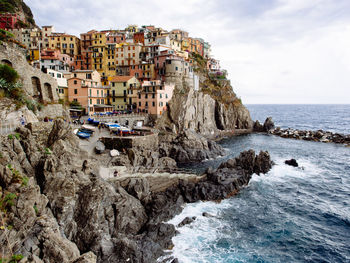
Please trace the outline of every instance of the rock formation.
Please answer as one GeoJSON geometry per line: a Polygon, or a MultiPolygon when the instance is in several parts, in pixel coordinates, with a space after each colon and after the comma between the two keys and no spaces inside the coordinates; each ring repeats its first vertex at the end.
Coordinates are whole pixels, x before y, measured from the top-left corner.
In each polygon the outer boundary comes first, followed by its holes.
{"type": "Polygon", "coordinates": [[[319,130],[315,131],[299,130],[289,128],[287,129],[282,129],[278,127],[269,131],[269,134],[276,135],[283,138],[288,138],[301,140],[312,141],[327,143],[332,143],[343,144],[349,146],[350,146],[350,134],[346,135],[337,133],[333,133],[328,131],[319,130]]]}
{"type": "Polygon", "coordinates": [[[161,129],[160,138],[160,147],[161,155],[169,156],[180,162],[198,162],[208,158],[212,158],[222,154],[224,150],[212,140],[218,139],[230,132],[231,136],[237,130],[244,130],[248,132],[252,131],[252,121],[248,110],[242,105],[241,101],[234,92],[228,80],[219,80],[211,77],[202,58],[194,56],[195,77],[199,78],[199,88],[197,89],[188,84],[188,81],[182,81],[178,76],[173,96],[168,105],[168,109],[157,122],[157,128],[161,129]]]}
{"type": "Polygon", "coordinates": [[[206,174],[181,179],[174,177],[167,178],[167,188],[157,184],[154,177],[136,177],[125,181],[117,179],[105,180],[92,171],[101,164],[101,160],[89,158],[87,153],[79,149],[76,137],[62,120],[56,120],[48,137],[35,138],[41,133],[36,131],[37,125],[30,128],[20,128],[11,136],[1,136],[0,153],[0,189],[2,203],[1,210],[1,218],[0,241],[4,250],[2,256],[6,257],[15,254],[24,256],[23,262],[152,262],[162,254],[164,249],[172,248],[171,238],[175,235],[175,226],[162,223],[181,211],[184,202],[194,202],[200,200],[219,200],[237,192],[240,188],[248,183],[252,173],[267,172],[271,166],[269,155],[263,152],[256,156],[253,151],[242,153],[238,158],[232,159],[223,164],[216,170],[209,169],[206,174]]]}

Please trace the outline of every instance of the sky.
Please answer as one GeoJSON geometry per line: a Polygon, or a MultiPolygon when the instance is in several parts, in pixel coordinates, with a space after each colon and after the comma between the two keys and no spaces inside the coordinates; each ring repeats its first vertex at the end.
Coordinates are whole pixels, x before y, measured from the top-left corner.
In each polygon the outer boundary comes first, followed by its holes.
{"type": "Polygon", "coordinates": [[[247,104],[350,104],[350,0],[178,0],[174,1],[162,0],[44,0],[24,0],[31,9],[38,26],[53,25],[57,32],[63,32],[77,36],[92,29],[121,29],[130,24],[145,25],[153,24],[167,30],[178,28],[188,31],[191,37],[201,37],[211,44],[213,57],[220,60],[221,66],[227,70],[235,93],[247,104]]]}

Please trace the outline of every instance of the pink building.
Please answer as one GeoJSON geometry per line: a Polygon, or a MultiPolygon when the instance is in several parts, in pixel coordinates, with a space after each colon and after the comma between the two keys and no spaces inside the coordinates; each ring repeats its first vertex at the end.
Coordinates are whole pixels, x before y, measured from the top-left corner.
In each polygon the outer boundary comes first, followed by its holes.
{"type": "Polygon", "coordinates": [[[96,113],[110,112],[113,111],[113,106],[110,105],[106,105],[107,101],[107,93],[108,87],[104,87],[101,85],[100,76],[97,71],[85,70],[73,71],[73,77],[68,79],[68,101],[76,101],[80,103],[85,110],[87,114],[92,115],[96,113]]]}
{"type": "Polygon", "coordinates": [[[137,108],[139,112],[145,112],[152,115],[160,115],[167,110],[167,105],[172,97],[175,84],[170,84],[164,83],[159,80],[154,80],[150,81],[145,81],[142,85],[141,89],[138,93],[137,101],[137,108]]]}

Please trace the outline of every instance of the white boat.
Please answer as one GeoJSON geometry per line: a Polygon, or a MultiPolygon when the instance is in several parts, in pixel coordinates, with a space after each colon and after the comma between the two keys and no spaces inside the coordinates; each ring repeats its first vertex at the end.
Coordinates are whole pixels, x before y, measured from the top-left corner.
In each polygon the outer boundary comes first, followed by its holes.
{"type": "Polygon", "coordinates": [[[96,131],[96,127],[86,124],[85,124],[81,126],[83,127],[82,128],[93,131],[96,131]]]}

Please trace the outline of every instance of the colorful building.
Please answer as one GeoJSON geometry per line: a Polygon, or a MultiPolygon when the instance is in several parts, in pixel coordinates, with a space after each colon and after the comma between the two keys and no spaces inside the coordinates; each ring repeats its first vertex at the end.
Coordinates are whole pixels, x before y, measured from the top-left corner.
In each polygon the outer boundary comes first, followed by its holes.
{"type": "Polygon", "coordinates": [[[140,83],[135,76],[115,76],[117,77],[112,77],[110,80],[110,103],[115,106],[116,111],[117,110],[125,110],[129,109],[133,110],[136,105],[136,101],[135,103],[133,100],[135,94],[135,90],[137,90],[140,85],[140,83]]]}
{"type": "Polygon", "coordinates": [[[167,110],[167,106],[169,101],[172,97],[175,84],[170,84],[164,83],[159,80],[154,80],[150,81],[145,81],[142,85],[141,89],[138,92],[136,101],[137,105],[137,110],[140,112],[144,112],[149,114],[158,116],[162,114],[163,112],[167,110]]]}
{"type": "Polygon", "coordinates": [[[105,87],[101,85],[100,75],[97,71],[87,70],[76,70],[78,71],[73,71],[70,79],[68,79],[68,101],[74,101],[79,102],[85,110],[87,114],[92,115],[96,113],[111,111],[113,110],[113,106],[107,105],[106,106],[109,87],[105,87]]]}
{"type": "Polygon", "coordinates": [[[16,26],[18,21],[20,20],[18,15],[15,13],[4,13],[0,14],[0,28],[3,29],[14,29],[16,26]]]}
{"type": "Polygon", "coordinates": [[[116,55],[116,66],[133,65],[141,64],[140,63],[140,54],[142,47],[143,46],[139,43],[135,44],[129,45],[124,45],[116,48],[115,57],[116,55]]]}
{"type": "Polygon", "coordinates": [[[59,98],[65,102],[68,102],[68,83],[66,78],[64,77],[63,73],[50,69],[45,70],[45,72],[55,79],[58,85],[57,91],[59,98]]]}
{"type": "Polygon", "coordinates": [[[80,53],[80,39],[75,36],[62,33],[51,33],[51,35],[49,38],[49,48],[54,49],[58,49],[60,50],[62,54],[67,54],[73,57],[79,55],[80,53]]]}

